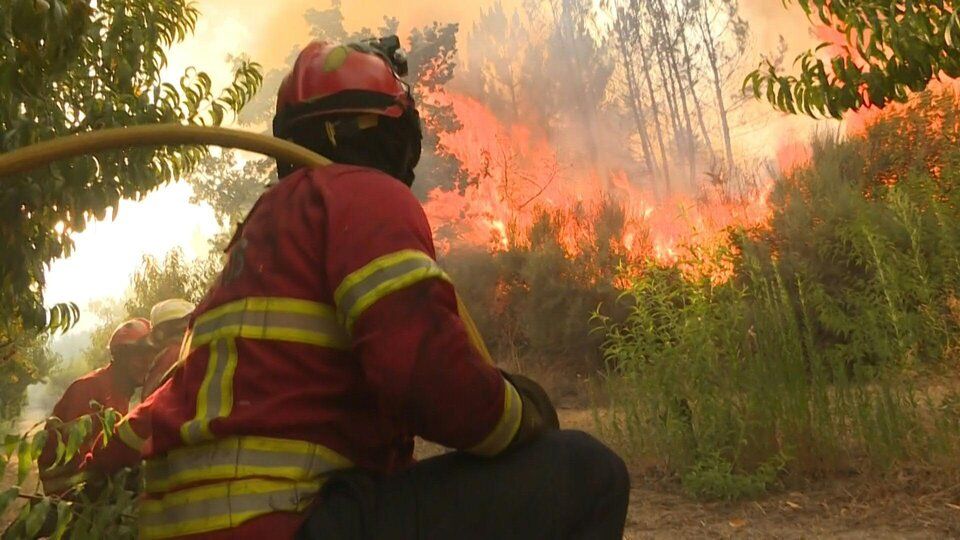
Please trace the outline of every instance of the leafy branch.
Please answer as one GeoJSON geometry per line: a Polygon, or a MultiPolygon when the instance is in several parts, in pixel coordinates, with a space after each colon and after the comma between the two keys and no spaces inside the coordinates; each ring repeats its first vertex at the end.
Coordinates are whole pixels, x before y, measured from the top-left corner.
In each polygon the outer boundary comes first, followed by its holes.
{"type": "MultiPolygon", "coordinates": [[[[957,42],[960,20],[953,0],[934,0],[922,2],[886,2],[878,0],[861,0],[857,2],[839,2],[827,0],[796,0],[810,21],[823,26],[838,36],[838,43],[822,42],[816,49],[804,52],[794,61],[800,68],[800,75],[782,74],[774,63],[764,60],[744,81],[744,91],[769,102],[780,111],[817,117],[841,118],[844,112],[870,106],[883,107],[889,103],[906,101],[912,93],[921,91],[935,78],[960,76],[960,48],[957,42]],[[833,47],[838,49],[828,61],[818,57],[817,53],[833,47]]],[[[794,0],[782,0],[785,7],[791,5],[794,0]]]]}

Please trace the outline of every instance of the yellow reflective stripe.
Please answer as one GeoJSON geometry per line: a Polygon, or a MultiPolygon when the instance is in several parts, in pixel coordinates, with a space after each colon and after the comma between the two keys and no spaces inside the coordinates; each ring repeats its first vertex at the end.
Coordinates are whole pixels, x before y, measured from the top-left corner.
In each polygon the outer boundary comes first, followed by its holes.
{"type": "Polygon", "coordinates": [[[197,482],[235,479],[250,476],[260,476],[297,481],[315,479],[331,471],[348,468],[354,465],[350,460],[324,446],[303,441],[250,436],[234,437],[196,446],[178,448],[161,457],[147,461],[145,465],[146,491],[150,493],[159,493],[197,482]]]}
{"type": "Polygon", "coordinates": [[[184,340],[179,361],[183,361],[190,351],[202,346],[209,346],[210,351],[207,368],[197,396],[197,406],[194,418],[181,426],[181,438],[188,444],[195,444],[213,438],[208,425],[213,419],[229,416],[233,405],[233,380],[237,365],[237,338],[283,341],[301,343],[344,350],[349,349],[349,340],[332,307],[318,302],[294,298],[274,297],[248,297],[219,306],[198,316],[184,340]]]}
{"type": "Polygon", "coordinates": [[[217,417],[227,417],[231,411],[234,402],[233,385],[233,380],[237,366],[238,360],[237,348],[235,340],[226,340],[227,350],[227,363],[220,381],[220,386],[219,390],[220,396],[220,406],[217,412],[217,417]]]}
{"type": "Polygon", "coordinates": [[[349,332],[355,322],[363,312],[379,300],[392,293],[424,280],[434,278],[450,280],[432,258],[424,252],[413,250],[404,250],[380,257],[347,276],[337,288],[334,295],[340,320],[349,332]]]}
{"type": "Polygon", "coordinates": [[[458,312],[460,317],[466,329],[470,341],[474,347],[488,364],[493,365],[495,364],[490,354],[480,333],[461,298],[457,294],[458,312]]]}
{"type": "Polygon", "coordinates": [[[299,512],[306,509],[322,485],[323,481],[297,482],[251,478],[192,488],[171,493],[159,499],[147,499],[140,504],[140,537],[147,539],[160,539],[208,532],[236,527],[253,518],[275,512],[299,512]]]}
{"type": "Polygon", "coordinates": [[[500,419],[486,438],[479,444],[467,450],[471,453],[482,456],[489,457],[495,456],[504,450],[513,439],[519,429],[522,413],[522,403],[518,392],[508,381],[504,380],[504,408],[500,419]]]}
{"type": "Polygon", "coordinates": [[[233,378],[237,363],[237,352],[235,340],[229,339],[220,339],[210,344],[210,351],[206,372],[198,393],[195,417],[181,426],[181,438],[188,444],[194,444],[214,438],[209,428],[210,422],[215,419],[228,416],[232,409],[233,401],[233,378]]]}
{"type": "Polygon", "coordinates": [[[117,435],[122,442],[135,451],[140,452],[145,444],[146,443],[145,439],[135,432],[127,419],[123,419],[119,424],[117,430],[117,435]]]}
{"type": "Polygon", "coordinates": [[[349,348],[349,341],[332,307],[321,303],[300,299],[276,297],[250,297],[228,303],[207,312],[198,317],[185,341],[189,341],[185,350],[189,351],[223,338],[237,338],[274,340],[295,342],[344,350],[349,348]]]}

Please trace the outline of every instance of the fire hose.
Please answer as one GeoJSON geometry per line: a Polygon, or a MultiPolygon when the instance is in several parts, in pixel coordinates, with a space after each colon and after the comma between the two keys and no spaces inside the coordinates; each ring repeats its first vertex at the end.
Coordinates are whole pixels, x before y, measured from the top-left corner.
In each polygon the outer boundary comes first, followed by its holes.
{"type": "Polygon", "coordinates": [[[262,154],[299,167],[318,167],[330,164],[330,160],[297,144],[270,136],[221,127],[187,126],[176,124],[158,124],[100,130],[61,137],[0,154],[0,178],[26,172],[56,161],[98,152],[143,146],[178,145],[205,145],[239,149],[262,154]]]}

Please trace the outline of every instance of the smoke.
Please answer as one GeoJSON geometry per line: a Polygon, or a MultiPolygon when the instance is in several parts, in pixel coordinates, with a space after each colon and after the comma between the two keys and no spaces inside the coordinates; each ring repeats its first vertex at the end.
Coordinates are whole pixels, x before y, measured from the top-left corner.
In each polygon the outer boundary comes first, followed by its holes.
{"type": "MultiPolygon", "coordinates": [[[[188,66],[200,67],[210,72],[216,82],[223,84],[229,81],[231,71],[226,56],[244,53],[268,70],[283,68],[294,50],[309,40],[309,26],[303,15],[308,9],[327,9],[333,3],[302,0],[267,3],[251,0],[198,0],[197,5],[202,14],[195,35],[171,51],[167,79],[176,80],[188,66]]],[[[460,23],[459,47],[461,67],[453,87],[476,86],[475,82],[462,80],[466,68],[476,73],[478,67],[470,60],[477,57],[477,48],[486,46],[481,39],[470,39],[469,35],[482,14],[499,4],[508,18],[517,12],[524,20],[532,2],[520,0],[472,0],[440,3],[427,0],[408,0],[401,2],[345,0],[341,4],[345,27],[352,30],[379,27],[385,17],[398,17],[401,35],[433,22],[460,23]]],[[[740,0],[740,12],[749,23],[751,31],[750,47],[743,62],[743,68],[754,68],[762,55],[775,53],[782,36],[788,46],[786,52],[787,68],[796,55],[817,43],[809,23],[795,5],[786,10],[781,3],[762,0],[740,0]]],[[[589,112],[594,118],[585,122],[584,114],[572,110],[571,116],[580,115],[579,125],[571,120],[567,129],[556,130],[555,139],[566,154],[572,152],[577,158],[596,159],[619,166],[629,157],[630,150],[622,137],[611,135],[620,132],[623,119],[604,114],[598,109],[589,112]]],[[[770,157],[782,139],[804,138],[814,124],[810,121],[773,112],[765,103],[745,108],[740,114],[749,121],[736,123],[732,133],[739,151],[749,156],[770,157]]],[[[533,43],[542,48],[545,55],[553,51],[580,54],[570,43],[547,43],[551,13],[541,8],[536,21],[527,21],[527,33],[502,36],[504,40],[488,44],[516,55],[526,54],[533,43]]],[[[557,57],[545,59],[540,67],[559,79],[570,78],[569,68],[557,57]]],[[[577,109],[577,96],[560,96],[568,99],[570,108],[577,109]]],[[[556,120],[541,118],[534,120],[541,128],[556,120]]],[[[593,70],[598,66],[583,64],[577,70],[593,70]]],[[[583,77],[608,76],[602,73],[584,73],[583,77]]],[[[571,6],[584,2],[554,2],[571,6]]],[[[529,73],[522,73],[526,83],[532,78],[529,73]]],[[[611,97],[607,95],[603,104],[609,105],[611,97]]],[[[486,97],[482,88],[478,99],[486,97]]],[[[539,66],[526,65],[526,71],[539,66]]]]}
{"type": "MultiPolygon", "coordinates": [[[[270,3],[259,0],[199,0],[195,3],[202,13],[196,34],[178,48],[177,64],[207,66],[223,64],[226,55],[243,52],[269,69],[282,67],[293,47],[307,44],[309,27],[303,14],[311,9],[324,9],[332,5],[331,1],[318,2],[314,0],[288,0],[270,3]]],[[[435,22],[458,22],[464,27],[469,26],[488,2],[480,0],[471,0],[456,2],[437,2],[430,0],[405,0],[401,3],[382,0],[347,0],[341,3],[345,28],[356,29],[365,27],[374,28],[380,26],[385,16],[396,16],[401,22],[400,32],[435,22]]]]}

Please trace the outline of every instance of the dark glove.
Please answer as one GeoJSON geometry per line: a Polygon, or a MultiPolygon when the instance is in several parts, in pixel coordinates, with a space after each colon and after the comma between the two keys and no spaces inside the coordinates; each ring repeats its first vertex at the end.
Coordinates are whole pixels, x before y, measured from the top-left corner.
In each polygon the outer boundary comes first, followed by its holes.
{"type": "Polygon", "coordinates": [[[502,371],[504,378],[513,385],[521,397],[522,405],[522,415],[519,429],[509,447],[519,446],[535,438],[544,432],[559,430],[559,421],[557,413],[548,395],[540,385],[531,379],[518,374],[513,374],[502,371]]]}

